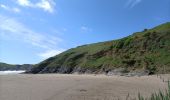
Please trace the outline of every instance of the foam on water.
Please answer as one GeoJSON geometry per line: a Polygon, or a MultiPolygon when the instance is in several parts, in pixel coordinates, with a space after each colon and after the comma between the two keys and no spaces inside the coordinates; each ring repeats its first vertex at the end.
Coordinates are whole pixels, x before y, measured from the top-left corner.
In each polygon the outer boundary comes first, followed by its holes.
{"type": "Polygon", "coordinates": [[[20,70],[16,71],[0,71],[0,75],[4,75],[15,74],[19,74],[25,72],[25,70],[20,70]]]}

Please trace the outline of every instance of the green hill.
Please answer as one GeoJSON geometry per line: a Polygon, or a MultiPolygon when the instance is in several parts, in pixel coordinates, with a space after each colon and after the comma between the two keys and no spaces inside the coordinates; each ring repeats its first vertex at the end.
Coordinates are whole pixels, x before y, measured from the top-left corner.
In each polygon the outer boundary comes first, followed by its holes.
{"type": "Polygon", "coordinates": [[[28,70],[32,68],[32,65],[28,64],[18,65],[13,65],[0,62],[0,71],[11,70],[28,70]]]}
{"type": "Polygon", "coordinates": [[[76,72],[83,73],[106,73],[110,72],[115,73],[121,72],[119,73],[142,73],[142,72],[146,74],[165,73],[170,73],[170,22],[163,24],[156,27],[152,29],[145,29],[145,30],[141,32],[137,32],[127,37],[121,39],[103,42],[85,45],[70,49],[60,54],[50,58],[40,63],[35,65],[28,73],[72,73],[76,72]]]}

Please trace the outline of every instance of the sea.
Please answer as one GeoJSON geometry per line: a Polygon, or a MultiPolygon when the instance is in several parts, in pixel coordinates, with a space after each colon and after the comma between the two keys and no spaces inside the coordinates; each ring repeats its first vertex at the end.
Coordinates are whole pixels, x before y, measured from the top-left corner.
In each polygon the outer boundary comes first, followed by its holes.
{"type": "Polygon", "coordinates": [[[0,75],[8,75],[19,74],[25,72],[25,70],[21,70],[13,71],[8,70],[6,71],[0,71],[0,75]]]}

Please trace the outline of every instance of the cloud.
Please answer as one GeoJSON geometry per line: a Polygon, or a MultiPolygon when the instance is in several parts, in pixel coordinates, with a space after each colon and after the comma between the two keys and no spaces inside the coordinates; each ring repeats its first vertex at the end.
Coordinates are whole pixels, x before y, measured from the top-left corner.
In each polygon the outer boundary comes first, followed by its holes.
{"type": "Polygon", "coordinates": [[[138,4],[142,2],[142,0],[128,0],[127,4],[126,2],[126,7],[128,7],[132,8],[138,4]]]}
{"type": "Polygon", "coordinates": [[[88,27],[86,26],[81,26],[81,29],[80,27],[81,32],[91,32],[93,30],[88,27]]]}
{"type": "Polygon", "coordinates": [[[47,11],[51,13],[54,12],[54,7],[55,3],[51,0],[43,0],[35,5],[38,7],[44,9],[44,11],[47,11]]]}
{"type": "Polygon", "coordinates": [[[3,8],[5,10],[17,13],[21,12],[22,11],[18,8],[14,7],[13,8],[11,7],[9,7],[3,4],[0,4],[0,8],[3,8]]]}
{"type": "Polygon", "coordinates": [[[45,58],[45,56],[51,56],[53,54],[57,54],[61,52],[58,52],[64,50],[58,47],[57,48],[57,44],[62,42],[63,40],[61,38],[45,34],[41,33],[38,33],[30,29],[26,26],[20,22],[12,18],[7,17],[2,15],[0,15],[0,23],[1,21],[0,28],[0,34],[1,38],[6,39],[11,39],[9,40],[13,39],[27,43],[39,48],[41,48],[45,50],[51,50],[53,51],[49,51],[44,53],[39,56],[45,58]]]}
{"type": "Polygon", "coordinates": [[[32,5],[29,0],[17,0],[18,4],[22,6],[32,6],[32,5]]]}
{"type": "Polygon", "coordinates": [[[41,59],[47,59],[48,58],[56,55],[59,54],[65,50],[63,49],[55,50],[51,49],[53,50],[48,50],[42,53],[41,53],[37,55],[43,58],[41,59]]]}
{"type": "Polygon", "coordinates": [[[1,4],[0,7],[4,9],[8,9],[9,8],[5,5],[1,4]]]}
{"type": "Polygon", "coordinates": [[[35,8],[44,9],[42,10],[46,11],[50,13],[53,13],[54,12],[55,2],[52,0],[39,0],[39,2],[33,3],[28,0],[17,0],[17,3],[21,6],[26,7],[35,8]]]}

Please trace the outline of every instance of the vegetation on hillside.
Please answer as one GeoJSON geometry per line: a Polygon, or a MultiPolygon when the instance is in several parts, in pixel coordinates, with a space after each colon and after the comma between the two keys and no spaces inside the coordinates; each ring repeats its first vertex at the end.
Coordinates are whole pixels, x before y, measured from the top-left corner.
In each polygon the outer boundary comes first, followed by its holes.
{"type": "Polygon", "coordinates": [[[70,49],[60,54],[50,58],[40,63],[35,65],[28,73],[71,73],[76,72],[85,73],[107,73],[116,69],[122,68],[121,72],[123,73],[134,72],[141,72],[143,71],[149,73],[147,74],[164,73],[170,73],[170,22],[163,24],[156,27],[152,29],[145,29],[141,32],[137,32],[131,35],[121,39],[116,40],[97,43],[91,44],[89,44],[70,49]]]}
{"type": "Polygon", "coordinates": [[[11,70],[28,70],[32,68],[32,65],[28,64],[18,65],[14,65],[3,63],[0,62],[0,71],[11,70]]]}

